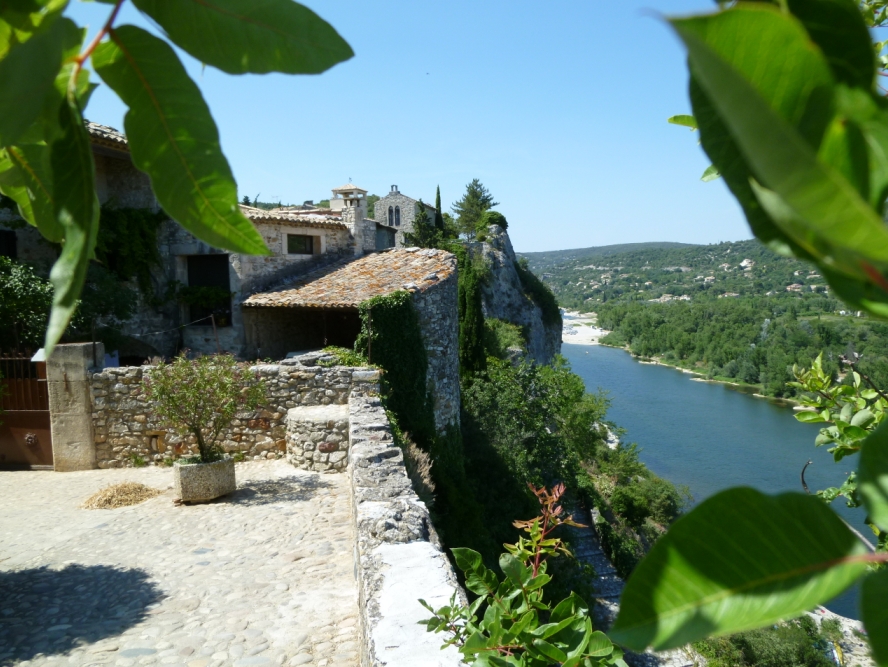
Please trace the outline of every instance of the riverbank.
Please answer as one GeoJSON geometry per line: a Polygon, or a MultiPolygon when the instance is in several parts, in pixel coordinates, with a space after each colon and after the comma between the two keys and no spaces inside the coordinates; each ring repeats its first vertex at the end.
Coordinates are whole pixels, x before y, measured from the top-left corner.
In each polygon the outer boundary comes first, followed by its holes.
{"type": "Polygon", "coordinates": [[[636,361],[642,364],[657,365],[670,368],[690,376],[692,381],[714,384],[724,385],[734,390],[769,402],[779,406],[791,408],[802,405],[797,401],[793,399],[768,396],[760,393],[762,386],[740,383],[732,381],[707,378],[704,374],[663,360],[659,358],[644,358],[633,354],[628,346],[611,345],[600,340],[611,332],[597,327],[597,316],[593,313],[580,313],[573,311],[564,311],[563,316],[564,324],[562,343],[582,345],[599,345],[625,351],[636,361]]]}
{"type": "Polygon", "coordinates": [[[562,343],[585,345],[598,345],[600,339],[611,332],[597,327],[597,315],[593,313],[580,313],[576,311],[563,311],[562,343]]]}

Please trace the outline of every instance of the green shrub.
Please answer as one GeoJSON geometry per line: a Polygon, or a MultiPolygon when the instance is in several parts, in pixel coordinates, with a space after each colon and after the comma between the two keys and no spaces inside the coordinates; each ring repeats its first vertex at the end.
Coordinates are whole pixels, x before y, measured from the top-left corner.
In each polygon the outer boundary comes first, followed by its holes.
{"type": "Polygon", "coordinates": [[[205,463],[221,459],[224,455],[218,443],[219,435],[231,422],[237,412],[254,410],[265,396],[265,385],[252,371],[229,354],[211,355],[190,359],[183,353],[169,363],[162,362],[149,370],[143,381],[146,398],[153,406],[154,412],[176,432],[184,436],[195,436],[199,450],[199,461],[205,463]]]}
{"type": "Polygon", "coordinates": [[[483,229],[485,231],[489,225],[497,225],[504,230],[508,230],[508,223],[505,216],[500,212],[493,210],[487,210],[482,215],[479,221],[479,230],[483,229]]]}
{"type": "Polygon", "coordinates": [[[562,326],[562,318],[556,298],[548,286],[544,283],[528,268],[526,258],[522,258],[514,264],[524,291],[542,311],[542,319],[545,324],[551,326],[562,326]]]}
{"type": "Polygon", "coordinates": [[[632,527],[639,528],[648,517],[660,525],[668,525],[678,517],[686,503],[682,494],[675,485],[659,477],[651,476],[637,480],[632,483],[618,485],[611,496],[610,503],[613,510],[622,516],[632,527]]]}
{"type": "Polygon", "coordinates": [[[487,355],[503,359],[508,358],[508,348],[519,348],[523,350],[526,348],[526,340],[521,327],[506,321],[494,318],[484,318],[484,347],[487,355]]]}
{"type": "Polygon", "coordinates": [[[336,365],[356,367],[369,366],[366,357],[354,350],[342,347],[328,346],[323,349],[323,351],[335,357],[335,361],[326,363],[320,361],[320,365],[336,365]]]}
{"type": "Polygon", "coordinates": [[[816,624],[810,617],[804,616],[798,619],[772,627],[750,631],[716,639],[709,639],[694,643],[694,648],[708,660],[710,667],[834,667],[834,663],[828,657],[828,645],[822,631],[818,631],[816,624]]]}

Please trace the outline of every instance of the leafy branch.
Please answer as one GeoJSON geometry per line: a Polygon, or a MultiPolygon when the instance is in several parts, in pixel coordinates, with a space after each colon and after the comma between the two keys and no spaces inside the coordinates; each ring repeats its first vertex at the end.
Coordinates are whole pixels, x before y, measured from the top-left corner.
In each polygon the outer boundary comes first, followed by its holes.
{"type": "Polygon", "coordinates": [[[69,324],[85,281],[86,267],[95,250],[99,218],[91,145],[83,114],[94,86],[86,66],[90,61],[98,75],[127,105],[125,127],[134,165],[149,176],[154,194],[166,213],[199,239],[232,252],[262,254],[269,252],[259,234],[238,207],[236,186],[230,166],[222,152],[217,127],[197,85],[190,79],[169,41],[205,64],[232,73],[318,74],[354,55],[351,49],[329,24],[307,8],[290,0],[269,0],[259,3],[243,0],[132,0],[135,7],[163,30],[169,42],[131,25],[115,26],[123,0],[114,2],[106,22],[89,44],[84,46],[85,32],[63,14],[69,0],[22,0],[0,6],[0,194],[15,201],[20,215],[50,241],[62,244],[62,252],[51,273],[55,296],[45,344],[48,355],[69,324]]]}

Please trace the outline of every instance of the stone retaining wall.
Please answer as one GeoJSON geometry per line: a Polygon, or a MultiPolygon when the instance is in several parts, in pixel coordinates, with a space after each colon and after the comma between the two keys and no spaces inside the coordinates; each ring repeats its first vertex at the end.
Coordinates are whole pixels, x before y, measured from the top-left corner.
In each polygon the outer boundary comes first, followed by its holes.
{"type": "MultiPolygon", "coordinates": [[[[310,354],[275,364],[260,365],[252,367],[266,383],[268,400],[258,411],[237,414],[230,427],[223,432],[220,442],[226,453],[240,452],[252,459],[283,457],[286,453],[287,411],[296,406],[346,404],[351,395],[378,394],[379,371],[343,366],[321,367],[316,362],[330,357],[320,354],[310,354]]],[[[149,463],[196,453],[196,444],[190,439],[173,434],[153,415],[142,389],[143,376],[151,366],[108,368],[89,374],[96,449],[96,463],[99,468],[123,467],[131,465],[138,458],[149,463]]]]}
{"type": "Polygon", "coordinates": [[[353,518],[356,530],[356,567],[359,591],[362,632],[361,667],[414,667],[418,666],[455,667],[460,664],[460,655],[454,647],[441,651],[442,636],[427,632],[418,622],[430,615],[417,601],[421,596],[435,608],[449,603],[453,595],[464,601],[465,597],[449,561],[441,549],[426,507],[413,490],[404,465],[403,453],[394,443],[389,422],[378,398],[367,396],[353,396],[349,402],[349,470],[353,496],[353,518]]]}

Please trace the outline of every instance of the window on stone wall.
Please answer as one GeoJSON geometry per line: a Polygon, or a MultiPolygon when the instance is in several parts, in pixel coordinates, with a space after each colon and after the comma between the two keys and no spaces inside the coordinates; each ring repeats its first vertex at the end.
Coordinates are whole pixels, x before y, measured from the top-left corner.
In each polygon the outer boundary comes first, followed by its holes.
{"type": "Polygon", "coordinates": [[[0,230],[0,255],[12,259],[17,259],[17,240],[15,231],[7,230],[0,230]]]}
{"type": "Polygon", "coordinates": [[[306,235],[299,235],[287,234],[287,250],[288,254],[314,254],[314,237],[306,235]]]}
{"type": "Polygon", "coordinates": [[[393,226],[394,222],[394,217],[393,207],[389,206],[388,209],[388,222],[389,226],[393,226]]]}
{"type": "Polygon", "coordinates": [[[189,297],[189,322],[194,322],[196,326],[211,326],[213,322],[209,319],[212,314],[217,327],[231,326],[231,302],[229,268],[229,255],[225,254],[192,255],[187,258],[189,297]]]}
{"type": "Polygon", "coordinates": [[[400,226],[401,224],[401,214],[400,207],[396,205],[395,210],[395,226],[400,226]]]}

